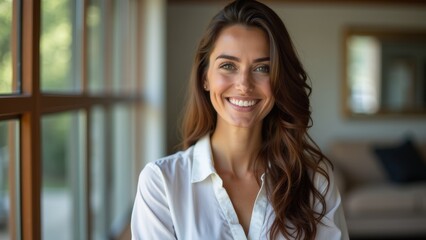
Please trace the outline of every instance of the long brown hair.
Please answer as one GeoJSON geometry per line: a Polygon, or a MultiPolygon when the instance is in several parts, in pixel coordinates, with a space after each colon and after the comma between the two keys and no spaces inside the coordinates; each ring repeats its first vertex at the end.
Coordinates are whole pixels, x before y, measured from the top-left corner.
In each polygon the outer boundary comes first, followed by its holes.
{"type": "Polygon", "coordinates": [[[270,69],[271,86],[275,100],[275,105],[263,121],[262,130],[262,145],[254,169],[265,169],[267,191],[268,197],[273,207],[276,216],[270,230],[270,235],[273,240],[280,233],[287,237],[314,239],[317,231],[317,227],[325,213],[326,206],[324,196],[314,187],[313,176],[318,173],[322,174],[329,182],[329,177],[321,161],[329,162],[306,132],[312,125],[309,97],[311,93],[311,88],[307,83],[308,77],[298,58],[289,35],[283,22],[275,12],[264,4],[255,1],[241,0],[230,3],[212,19],[197,49],[190,80],[190,86],[185,113],[182,125],[183,147],[187,148],[192,145],[203,136],[213,131],[216,124],[217,116],[211,103],[207,92],[203,90],[203,84],[209,63],[209,57],[215,45],[215,41],[223,28],[235,24],[258,27],[266,33],[269,39],[271,64],[270,69]],[[314,212],[314,202],[319,202],[322,206],[322,212],[314,212]]]}

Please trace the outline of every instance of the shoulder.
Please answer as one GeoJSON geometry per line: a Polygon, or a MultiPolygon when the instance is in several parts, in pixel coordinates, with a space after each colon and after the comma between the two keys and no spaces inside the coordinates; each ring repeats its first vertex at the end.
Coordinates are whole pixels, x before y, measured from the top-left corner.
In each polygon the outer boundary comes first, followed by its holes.
{"type": "Polygon", "coordinates": [[[193,152],[193,146],[184,151],[180,151],[168,156],[159,159],[155,161],[149,163],[145,166],[140,175],[140,180],[144,178],[157,178],[161,177],[163,181],[166,181],[175,178],[176,176],[189,175],[191,171],[192,166],[193,152]]]}
{"type": "Polygon", "coordinates": [[[184,151],[180,151],[173,154],[157,160],[152,163],[154,165],[158,167],[163,172],[167,172],[171,173],[177,170],[190,168],[192,166],[193,152],[193,147],[191,147],[184,151]]]}

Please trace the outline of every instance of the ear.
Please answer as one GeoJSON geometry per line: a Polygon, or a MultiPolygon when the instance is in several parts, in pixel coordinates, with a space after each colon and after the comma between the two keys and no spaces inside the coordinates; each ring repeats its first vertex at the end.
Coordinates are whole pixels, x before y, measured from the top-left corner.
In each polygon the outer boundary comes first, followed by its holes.
{"type": "Polygon", "coordinates": [[[204,80],[203,84],[203,88],[205,91],[209,91],[210,89],[209,90],[209,85],[207,80],[204,80]]]}

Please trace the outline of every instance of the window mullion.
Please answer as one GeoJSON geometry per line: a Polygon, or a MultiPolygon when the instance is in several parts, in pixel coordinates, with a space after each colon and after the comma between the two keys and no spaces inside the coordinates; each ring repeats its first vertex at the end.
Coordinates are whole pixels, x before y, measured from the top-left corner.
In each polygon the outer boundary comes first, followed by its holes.
{"type": "Polygon", "coordinates": [[[40,34],[40,15],[41,5],[40,0],[27,0],[23,2],[22,27],[22,91],[31,98],[30,110],[26,112],[22,115],[20,127],[21,150],[21,210],[22,216],[26,216],[22,220],[22,239],[27,240],[37,240],[41,239],[41,206],[40,202],[41,184],[41,166],[40,121],[40,109],[39,105],[40,97],[40,56],[39,52],[40,34]]]}
{"type": "MultiPolygon", "coordinates": [[[[92,115],[91,110],[93,109],[92,105],[85,108],[85,124],[86,122],[85,135],[86,141],[85,156],[84,160],[86,165],[85,170],[85,193],[84,208],[86,211],[83,216],[86,220],[86,234],[85,232],[86,239],[91,240],[91,233],[92,221],[90,212],[91,210],[90,204],[91,188],[91,180],[90,182],[92,148],[91,141],[91,123],[92,115]]],[[[82,4],[82,18],[81,27],[82,31],[81,38],[81,70],[81,87],[83,95],[89,96],[88,66],[88,38],[88,27],[87,20],[88,14],[89,0],[81,0],[82,4]]]]}

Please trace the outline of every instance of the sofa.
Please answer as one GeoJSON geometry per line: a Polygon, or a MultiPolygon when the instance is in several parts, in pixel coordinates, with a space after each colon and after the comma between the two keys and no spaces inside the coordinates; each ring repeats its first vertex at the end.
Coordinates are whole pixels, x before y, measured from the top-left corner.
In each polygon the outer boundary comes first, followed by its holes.
{"type": "MultiPolygon", "coordinates": [[[[335,178],[342,197],[342,204],[344,208],[349,233],[351,238],[364,239],[378,238],[383,239],[387,238],[398,239],[415,238],[426,239],[426,158],[426,143],[420,143],[409,140],[386,141],[338,140],[331,144],[327,150],[327,155],[334,165],[335,178]],[[421,158],[421,165],[411,166],[411,171],[417,171],[418,177],[413,179],[414,174],[405,172],[395,177],[392,172],[392,166],[389,167],[386,157],[404,164],[410,163],[407,159],[412,154],[400,150],[407,147],[407,144],[416,151],[417,159],[421,158]]],[[[393,165],[394,171],[399,171],[407,166],[393,165]]]]}

